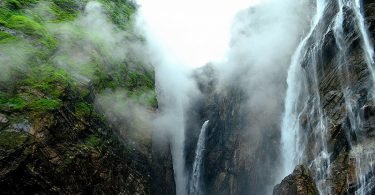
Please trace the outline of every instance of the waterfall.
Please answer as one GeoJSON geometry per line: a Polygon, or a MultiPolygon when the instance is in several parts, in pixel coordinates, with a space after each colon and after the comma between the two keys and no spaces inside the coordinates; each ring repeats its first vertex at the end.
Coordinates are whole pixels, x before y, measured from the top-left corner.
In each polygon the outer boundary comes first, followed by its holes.
{"type": "Polygon", "coordinates": [[[288,86],[285,101],[285,109],[281,127],[282,129],[282,138],[283,170],[282,177],[284,177],[293,171],[294,167],[302,160],[303,154],[303,145],[301,145],[300,126],[300,114],[303,109],[301,103],[306,100],[304,89],[304,79],[305,73],[302,69],[301,65],[303,58],[307,56],[308,42],[312,37],[314,32],[318,27],[319,22],[322,20],[324,11],[327,3],[323,0],[318,0],[316,6],[316,13],[314,17],[310,31],[301,42],[292,58],[291,64],[289,68],[287,82],[288,86]]]}
{"type": "MultiPolygon", "coordinates": [[[[357,195],[362,195],[369,194],[371,189],[373,189],[375,185],[375,181],[368,180],[369,174],[373,175],[373,158],[375,154],[375,150],[374,143],[368,140],[367,136],[362,136],[358,142],[353,144],[353,140],[351,140],[352,148],[351,154],[355,159],[355,167],[356,179],[358,190],[354,193],[357,195]]],[[[364,16],[362,12],[362,4],[359,0],[355,0],[355,2],[351,1],[345,1],[344,5],[350,8],[353,12],[357,23],[363,50],[368,68],[369,69],[372,81],[372,87],[367,89],[370,93],[374,102],[374,84],[375,80],[374,61],[374,49],[366,28],[364,16]]],[[[352,105],[351,101],[355,98],[345,95],[345,98],[350,122],[351,126],[351,131],[355,132],[359,136],[360,136],[363,126],[362,122],[360,118],[360,109],[352,105]]],[[[341,11],[343,9],[340,5],[341,11]]]]}
{"type": "Polygon", "coordinates": [[[310,30],[301,42],[292,58],[288,73],[287,82],[288,86],[285,101],[283,120],[281,125],[282,133],[281,137],[283,169],[281,176],[284,177],[292,172],[295,166],[299,164],[307,164],[314,173],[314,177],[320,194],[331,194],[329,181],[330,171],[330,158],[331,154],[328,148],[328,119],[321,104],[320,79],[317,71],[323,60],[325,43],[329,36],[333,36],[337,52],[334,60],[345,105],[347,118],[349,122],[348,139],[352,147],[351,154],[355,159],[356,179],[357,185],[355,194],[362,195],[368,194],[375,185],[373,168],[375,153],[375,144],[365,136],[360,136],[363,130],[363,123],[361,117],[361,110],[355,84],[351,80],[352,74],[350,69],[351,63],[347,57],[351,46],[357,37],[361,44],[364,56],[369,72],[372,85],[366,88],[374,103],[374,83],[375,79],[374,62],[374,49],[366,27],[362,5],[359,0],[316,0],[316,12],[310,30]],[[315,141],[312,148],[307,148],[307,144],[311,139],[315,141]],[[351,132],[355,132],[356,140],[350,136],[351,132]],[[332,10],[337,10],[332,16],[332,10]],[[311,131],[309,137],[307,131],[311,131]]]}
{"type": "Polygon", "coordinates": [[[193,168],[192,177],[190,185],[190,194],[194,195],[198,195],[202,194],[202,191],[200,189],[200,180],[202,163],[203,157],[203,153],[205,149],[206,131],[209,122],[207,119],[202,126],[198,140],[197,147],[195,153],[196,154],[194,163],[193,164],[193,168]]]}
{"type": "Polygon", "coordinates": [[[365,51],[367,64],[372,76],[373,84],[371,91],[373,99],[375,99],[375,93],[374,95],[375,86],[374,82],[375,82],[374,58],[374,51],[372,43],[368,34],[368,31],[365,24],[364,14],[362,12],[362,5],[364,4],[359,1],[361,0],[355,0],[355,4],[352,5],[357,21],[359,25],[359,28],[361,36],[362,46],[365,51]]]}

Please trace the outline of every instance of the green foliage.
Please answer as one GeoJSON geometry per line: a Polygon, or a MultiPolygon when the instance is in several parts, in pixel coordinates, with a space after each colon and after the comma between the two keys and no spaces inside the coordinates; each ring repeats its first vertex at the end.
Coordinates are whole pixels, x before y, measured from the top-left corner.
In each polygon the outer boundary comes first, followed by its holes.
{"type": "Polygon", "coordinates": [[[75,107],[75,114],[76,116],[81,118],[83,117],[87,117],[89,116],[92,109],[92,106],[86,103],[82,102],[78,103],[75,107]]]}
{"type": "Polygon", "coordinates": [[[37,35],[42,36],[46,33],[47,33],[45,28],[40,24],[29,18],[25,16],[19,15],[12,15],[7,21],[7,22],[5,26],[9,28],[21,31],[26,34],[28,35],[32,35],[36,34],[37,35]]]}
{"type": "Polygon", "coordinates": [[[5,25],[7,24],[7,20],[13,15],[11,14],[15,14],[17,12],[11,12],[10,10],[3,7],[0,7],[0,25],[6,26],[5,25]]]}
{"type": "Polygon", "coordinates": [[[27,102],[23,99],[17,96],[13,97],[10,97],[3,93],[0,93],[0,110],[9,110],[7,111],[14,110],[20,110],[24,109],[27,105],[27,102]]]}
{"type": "Polygon", "coordinates": [[[36,89],[40,91],[46,95],[53,98],[58,98],[64,93],[65,87],[66,87],[72,82],[70,77],[69,77],[67,72],[65,70],[56,68],[51,65],[46,64],[44,65],[37,66],[32,69],[32,70],[28,75],[23,84],[26,85],[30,86],[34,89],[36,89]]]}
{"type": "Polygon", "coordinates": [[[57,109],[61,107],[62,105],[62,101],[57,99],[46,99],[42,98],[44,99],[40,99],[33,101],[27,105],[29,109],[38,111],[39,112],[44,111],[48,111],[57,109]]]}
{"type": "Polygon", "coordinates": [[[59,98],[63,95],[65,89],[69,84],[69,78],[66,72],[62,70],[54,68],[49,65],[42,65],[34,67],[27,75],[25,79],[17,84],[15,88],[19,88],[16,94],[12,94],[0,93],[0,109],[12,111],[32,110],[33,111],[41,112],[53,110],[60,108],[62,106],[62,102],[59,98]]]}
{"type": "Polygon", "coordinates": [[[35,3],[39,1],[37,0],[5,0],[5,2],[4,2],[6,7],[13,10],[21,9],[25,7],[35,3]]]}
{"type": "Polygon", "coordinates": [[[54,49],[56,47],[57,43],[55,39],[51,36],[45,27],[41,24],[33,20],[28,17],[21,15],[14,15],[10,17],[5,26],[12,29],[20,31],[26,34],[27,35],[37,38],[39,43],[50,49],[54,49]]]}
{"type": "Polygon", "coordinates": [[[10,131],[1,131],[0,134],[0,148],[5,148],[6,150],[15,149],[19,147],[22,144],[26,142],[28,137],[25,133],[10,131]]]}
{"type": "Polygon", "coordinates": [[[90,136],[86,138],[85,143],[86,146],[90,148],[101,148],[103,145],[104,144],[102,140],[96,135],[90,135],[90,136]]]}
{"type": "Polygon", "coordinates": [[[12,42],[17,40],[18,39],[14,36],[8,33],[1,31],[0,32],[0,44],[3,44],[12,42]]]}
{"type": "Polygon", "coordinates": [[[80,9],[78,4],[76,0],[61,0],[57,1],[54,1],[52,5],[51,3],[51,9],[53,10],[54,14],[56,17],[56,21],[69,21],[74,19],[78,16],[79,10],[80,9]]]}
{"type": "Polygon", "coordinates": [[[143,74],[137,71],[133,71],[128,73],[128,85],[127,85],[130,90],[133,90],[140,87],[145,87],[151,89],[154,87],[154,81],[149,77],[145,74],[143,72],[143,74]]]}
{"type": "Polygon", "coordinates": [[[132,17],[135,12],[136,8],[134,4],[129,1],[125,0],[110,0],[112,1],[106,0],[100,0],[100,1],[104,6],[105,9],[110,15],[112,22],[122,29],[126,29],[132,25],[132,17]]]}
{"type": "MultiPolygon", "coordinates": [[[[92,42],[92,48],[94,48],[89,57],[91,60],[87,66],[76,63],[71,57],[69,51],[65,53],[60,51],[59,56],[55,56],[59,38],[52,35],[51,27],[47,28],[45,24],[55,25],[76,19],[87,0],[82,1],[72,0],[4,0],[0,5],[0,24],[5,30],[0,30],[0,47],[4,46],[0,51],[9,56],[14,53],[14,59],[10,58],[2,63],[11,63],[15,65],[5,71],[14,78],[11,85],[0,93],[0,110],[17,111],[21,112],[25,110],[43,112],[58,109],[63,105],[63,100],[66,96],[67,89],[75,89],[80,98],[75,104],[75,114],[79,117],[86,117],[90,115],[92,110],[92,105],[84,101],[84,97],[88,96],[91,92],[86,86],[81,86],[70,77],[66,70],[59,69],[53,63],[57,61],[79,68],[79,74],[92,79],[95,91],[99,92],[107,88],[114,89],[122,88],[127,90],[132,97],[143,103],[156,107],[157,103],[155,93],[151,93],[154,89],[154,77],[142,69],[130,71],[127,63],[113,60],[111,56],[112,50],[104,47],[102,43],[91,33],[73,26],[70,33],[73,38],[74,48],[80,48],[80,41],[87,39],[92,42]],[[16,47],[18,52],[14,52],[14,48],[8,45],[16,47]],[[10,86],[13,86],[11,91],[10,86]]],[[[121,29],[129,29],[132,24],[132,16],[135,12],[136,6],[127,0],[99,0],[114,24],[121,29]]]]}

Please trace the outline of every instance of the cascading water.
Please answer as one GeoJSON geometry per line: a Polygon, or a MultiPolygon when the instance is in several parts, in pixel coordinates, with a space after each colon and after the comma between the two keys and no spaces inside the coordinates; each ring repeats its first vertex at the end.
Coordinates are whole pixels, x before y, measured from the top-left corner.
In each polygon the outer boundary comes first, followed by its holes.
{"type": "Polygon", "coordinates": [[[207,119],[202,126],[198,140],[197,146],[195,154],[195,160],[193,165],[192,180],[191,178],[190,189],[190,194],[193,195],[198,195],[202,194],[202,191],[200,189],[200,180],[203,155],[203,153],[205,149],[206,131],[209,122],[207,119]]]}
{"type": "MultiPolygon", "coordinates": [[[[350,9],[354,14],[358,28],[362,44],[363,52],[365,55],[366,62],[371,75],[372,82],[374,82],[374,55],[373,47],[372,45],[365,26],[364,17],[361,11],[361,4],[359,0],[354,1],[349,1],[339,0],[339,7],[340,11],[337,16],[336,19],[335,33],[336,41],[340,51],[340,60],[338,64],[343,75],[346,75],[341,79],[343,80],[342,85],[344,87],[343,92],[347,109],[347,114],[350,121],[350,130],[359,135],[362,130],[363,126],[360,116],[360,108],[358,108],[358,103],[354,101],[355,99],[352,94],[354,90],[349,85],[344,83],[345,81],[350,79],[350,73],[347,67],[348,65],[347,60],[345,57],[350,43],[345,42],[345,36],[342,30],[344,22],[343,10],[345,6],[350,9]]],[[[367,138],[363,137],[359,145],[353,144],[353,140],[351,139],[351,143],[353,146],[351,154],[355,157],[356,176],[357,184],[359,188],[355,193],[356,194],[363,195],[369,193],[368,189],[372,189],[374,185],[366,179],[368,173],[372,174],[373,164],[374,148],[367,146],[372,144],[367,142],[367,138]]],[[[374,84],[369,88],[367,89],[374,99],[374,84]]]]}
{"type": "MultiPolygon", "coordinates": [[[[372,45],[365,26],[364,17],[361,11],[361,4],[359,0],[351,1],[339,0],[339,12],[336,17],[335,30],[335,37],[340,53],[340,57],[338,63],[341,74],[345,75],[342,79],[341,83],[347,109],[347,113],[350,123],[350,131],[354,132],[358,135],[362,133],[363,125],[360,116],[360,108],[358,108],[358,102],[352,100],[356,99],[353,95],[353,90],[351,85],[344,82],[350,79],[350,73],[348,69],[348,60],[345,58],[350,42],[346,41],[347,37],[343,33],[344,17],[343,8],[349,8],[354,13],[355,19],[355,23],[357,24],[362,44],[363,51],[368,68],[371,75],[372,82],[374,83],[374,55],[373,47],[372,45]]],[[[351,153],[355,159],[356,175],[356,180],[358,188],[354,194],[363,195],[368,194],[375,185],[374,181],[367,181],[367,174],[373,174],[373,164],[374,148],[370,146],[372,143],[368,141],[366,137],[362,137],[360,142],[353,144],[353,139],[350,137],[350,141],[353,146],[351,153]]],[[[371,95],[373,100],[374,95],[373,93],[375,84],[367,89],[371,95]]]]}
{"type": "MultiPolygon", "coordinates": [[[[366,28],[364,16],[362,12],[362,5],[364,4],[359,1],[361,0],[355,0],[355,3],[351,2],[351,6],[354,12],[358,23],[361,36],[362,46],[366,55],[366,61],[372,77],[373,83],[375,83],[375,79],[374,60],[374,49],[371,41],[368,34],[368,30],[366,28]]],[[[371,89],[371,94],[374,100],[374,90],[375,84],[371,89]]]]}
{"type": "Polygon", "coordinates": [[[285,102],[285,109],[282,124],[283,173],[283,177],[292,172],[294,167],[298,164],[308,164],[314,173],[314,177],[320,194],[332,194],[329,179],[331,172],[330,164],[331,152],[328,148],[328,120],[321,103],[320,84],[321,80],[317,71],[322,62],[327,54],[323,53],[329,36],[333,36],[337,54],[334,61],[336,67],[342,94],[345,104],[347,118],[349,122],[348,139],[352,147],[351,155],[355,158],[357,185],[355,193],[361,195],[367,194],[374,188],[375,184],[372,178],[373,172],[373,163],[374,151],[373,143],[363,136],[358,138],[361,133],[363,126],[361,119],[361,111],[355,84],[351,83],[351,63],[347,57],[353,43],[358,38],[360,42],[364,56],[372,82],[366,89],[373,98],[375,72],[374,67],[374,51],[366,27],[360,0],[338,0],[334,1],[322,0],[316,0],[316,13],[310,30],[301,42],[294,55],[289,69],[287,81],[288,87],[285,102]],[[313,148],[306,148],[310,138],[314,140],[313,148]],[[352,131],[356,134],[356,141],[350,136],[352,131]]]}
{"type": "MultiPolygon", "coordinates": [[[[318,24],[323,18],[323,14],[327,3],[323,0],[318,0],[316,6],[316,13],[313,20],[311,29],[304,39],[301,42],[292,58],[292,61],[288,73],[287,83],[288,85],[285,102],[285,110],[282,125],[282,137],[283,163],[283,172],[282,177],[283,177],[292,172],[295,166],[303,161],[303,153],[304,149],[302,143],[302,136],[300,130],[300,119],[302,111],[306,109],[305,101],[309,100],[304,87],[306,80],[304,78],[306,75],[301,66],[302,60],[307,57],[309,45],[308,44],[310,39],[313,39],[314,33],[319,28],[318,24]]],[[[318,100],[313,103],[319,104],[318,100]]],[[[317,104],[315,108],[320,107],[317,104]]]]}

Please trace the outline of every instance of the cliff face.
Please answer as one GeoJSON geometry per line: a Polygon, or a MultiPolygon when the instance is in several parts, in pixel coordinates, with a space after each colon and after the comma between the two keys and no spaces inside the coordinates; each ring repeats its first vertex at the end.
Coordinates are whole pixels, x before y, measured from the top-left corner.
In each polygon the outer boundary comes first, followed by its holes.
{"type": "MultiPolygon", "coordinates": [[[[308,112],[314,108],[305,108],[306,111],[301,113],[299,120],[301,125],[301,131],[306,140],[303,163],[310,166],[315,181],[318,185],[327,186],[327,190],[334,194],[352,194],[356,193],[373,194],[375,189],[372,184],[373,170],[363,168],[363,164],[359,163],[359,158],[371,164],[371,160],[359,156],[364,152],[371,157],[373,149],[373,142],[374,106],[371,88],[373,84],[373,79],[369,68],[366,61],[366,56],[361,38],[361,34],[358,28],[358,22],[354,20],[354,13],[350,9],[344,8],[344,26],[345,40],[349,43],[345,57],[345,61],[340,61],[340,53],[337,36],[332,29],[328,31],[322,40],[322,47],[318,54],[320,58],[317,64],[316,71],[318,80],[317,87],[315,89],[314,78],[306,78],[307,82],[307,91],[313,91],[317,89],[318,95],[311,93],[306,103],[313,106],[315,99],[319,98],[323,116],[327,122],[327,151],[330,156],[325,165],[322,165],[329,171],[323,172],[318,172],[316,167],[317,153],[321,148],[319,137],[314,130],[321,117],[308,112]],[[342,73],[343,67],[347,66],[347,73],[342,73]],[[350,95],[347,94],[347,90],[351,90],[350,95]],[[361,168],[366,172],[360,173],[361,168]],[[347,107],[349,103],[352,107],[347,107]],[[357,176],[361,174],[362,178],[357,176]],[[366,182],[362,179],[365,178],[366,182]]],[[[369,24],[371,37],[374,37],[374,14],[373,9],[374,5],[374,1],[364,1],[364,8],[367,24],[369,24]]],[[[329,3],[327,9],[332,11],[327,11],[323,17],[325,22],[318,24],[329,30],[330,21],[334,19],[339,8],[337,4],[333,3],[329,3]]],[[[314,75],[314,67],[308,63],[310,59],[304,59],[302,66],[307,75],[314,75]]],[[[275,188],[274,194],[285,194],[279,191],[280,187],[293,189],[284,181],[275,188]]],[[[306,194],[295,191],[290,194],[306,194]]],[[[286,180],[292,178],[294,174],[287,177],[286,180]]],[[[314,44],[309,50],[313,50],[314,44]]]]}
{"type": "Polygon", "coordinates": [[[277,146],[280,135],[277,126],[276,121],[268,123],[270,128],[265,130],[268,134],[261,133],[255,130],[249,129],[249,123],[254,122],[255,124],[257,116],[248,110],[247,103],[248,94],[241,89],[238,85],[228,85],[219,90],[217,88],[216,71],[210,66],[206,66],[196,72],[196,76],[200,90],[204,94],[200,100],[198,100],[189,112],[188,127],[186,133],[187,168],[190,170],[194,161],[196,145],[202,124],[207,120],[210,120],[206,132],[205,150],[203,152],[203,157],[201,179],[201,188],[204,193],[209,194],[265,194],[270,193],[271,185],[275,175],[275,170],[269,168],[277,166],[279,154],[277,146]]]}
{"type": "Polygon", "coordinates": [[[96,194],[109,193],[116,194],[120,193],[127,194],[149,194],[151,181],[150,145],[144,145],[142,150],[126,142],[121,142],[110,128],[101,120],[93,115],[85,117],[78,117],[72,111],[71,103],[78,100],[69,95],[70,100],[66,100],[63,107],[54,111],[33,115],[29,113],[17,114],[2,114],[2,119],[0,135],[0,186],[4,194],[20,194],[29,193],[48,194],[52,193],[69,194],[78,194],[83,193],[96,194]]]}
{"type": "MultiPolygon", "coordinates": [[[[305,90],[302,95],[307,97],[299,106],[305,106],[299,115],[300,133],[300,150],[303,150],[303,156],[299,162],[305,166],[297,166],[294,172],[283,180],[274,190],[274,194],[317,194],[321,193],[348,194],[363,192],[370,194],[374,193],[373,180],[373,170],[366,169],[363,174],[363,164],[359,163],[359,159],[371,163],[373,144],[374,105],[372,95],[371,87],[373,83],[370,69],[366,60],[366,54],[360,28],[354,12],[347,7],[343,9],[344,16],[343,27],[344,39],[348,44],[343,62],[338,40],[333,27],[335,18],[340,9],[337,2],[333,1],[328,3],[321,22],[317,25],[319,29],[312,32],[312,36],[307,42],[308,47],[299,65],[303,70],[305,90]],[[324,119],[327,145],[321,145],[322,138],[316,127],[320,124],[323,117],[324,119]],[[358,127],[354,123],[358,118],[362,126],[358,127]],[[319,111],[316,103],[319,99],[319,111]],[[365,153],[368,157],[359,156],[365,153]],[[326,147],[326,153],[321,151],[326,147]],[[322,48],[316,49],[317,45],[322,48]],[[325,35],[320,38],[320,34],[325,35]]],[[[246,100],[251,95],[241,90],[239,86],[229,84],[219,90],[215,90],[215,71],[207,67],[197,75],[206,75],[197,79],[204,97],[198,101],[189,114],[189,127],[187,131],[186,151],[187,167],[191,167],[194,160],[194,152],[199,133],[200,125],[206,120],[210,120],[207,132],[207,138],[203,161],[202,190],[208,194],[263,194],[270,193],[269,188],[278,173],[277,167],[280,167],[280,125],[279,121],[269,121],[269,132],[260,137],[257,131],[248,130],[252,120],[257,119],[246,106],[246,100]]],[[[374,37],[374,5],[374,1],[364,1],[365,20],[370,30],[370,37],[374,37]]]]}
{"type": "Polygon", "coordinates": [[[135,9],[135,5],[126,0],[102,1],[95,2],[70,0],[55,1],[43,0],[20,1],[16,0],[0,1],[0,162],[0,190],[4,194],[151,194],[152,175],[160,184],[161,191],[154,190],[159,194],[173,192],[174,187],[170,153],[167,146],[166,157],[155,157],[155,161],[167,166],[166,170],[170,183],[164,178],[159,179],[153,170],[152,153],[151,131],[139,132],[118,112],[111,112],[118,107],[110,108],[98,101],[99,94],[106,95],[118,90],[127,95],[122,102],[136,99],[146,92],[151,95],[141,103],[153,114],[157,103],[154,94],[154,80],[152,70],[129,54],[126,59],[114,57],[112,48],[122,44],[123,33],[131,27],[131,17],[135,9]],[[99,21],[100,26],[96,27],[94,21],[99,21]],[[96,35],[91,40],[90,35],[96,35]]]}

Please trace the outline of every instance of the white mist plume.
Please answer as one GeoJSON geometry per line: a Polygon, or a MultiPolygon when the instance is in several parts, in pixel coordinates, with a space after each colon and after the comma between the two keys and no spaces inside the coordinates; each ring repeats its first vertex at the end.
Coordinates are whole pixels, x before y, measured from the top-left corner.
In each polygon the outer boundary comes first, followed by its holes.
{"type": "Polygon", "coordinates": [[[142,17],[146,20],[149,30],[153,32],[155,36],[163,45],[169,53],[170,56],[174,56],[187,66],[192,67],[204,66],[208,61],[217,61],[223,59],[229,44],[230,32],[230,27],[235,15],[239,10],[244,9],[259,2],[259,0],[238,0],[226,1],[204,0],[203,1],[197,0],[184,1],[168,0],[152,1],[154,0],[139,0],[142,17]]]}
{"type": "Polygon", "coordinates": [[[184,174],[183,153],[184,131],[184,114],[190,103],[198,94],[189,73],[188,67],[195,67],[203,65],[210,61],[221,61],[215,65],[219,72],[220,89],[231,83],[240,86],[247,94],[249,98],[244,106],[251,112],[248,127],[249,138],[254,147],[248,150],[256,150],[259,140],[272,129],[279,123],[282,111],[282,103],[285,91],[285,79],[290,59],[309,19],[308,0],[286,0],[240,1],[220,2],[208,0],[204,1],[176,1],[168,0],[154,1],[140,0],[140,22],[144,31],[151,49],[159,52],[154,55],[158,89],[162,91],[159,95],[162,110],[159,119],[164,124],[159,124],[161,128],[165,128],[175,134],[174,138],[179,151],[174,151],[174,158],[178,155],[178,160],[174,159],[175,175],[178,194],[186,194],[186,178],[184,174]],[[236,12],[242,10],[236,17],[236,12]]]}
{"type": "Polygon", "coordinates": [[[185,171],[184,152],[186,111],[199,94],[195,82],[191,77],[191,67],[201,66],[212,60],[219,60],[223,58],[229,43],[230,26],[235,13],[240,9],[245,8],[256,2],[255,0],[243,1],[219,2],[211,0],[205,1],[173,1],[169,0],[153,1],[145,1],[139,1],[141,7],[139,12],[138,23],[140,27],[145,33],[156,74],[156,84],[158,92],[158,98],[160,109],[156,122],[157,131],[162,132],[171,137],[171,145],[177,194],[187,194],[187,177],[185,171]]]}
{"type": "Polygon", "coordinates": [[[31,45],[27,43],[28,42],[24,40],[20,40],[18,41],[14,41],[4,44],[1,45],[0,50],[0,81],[6,81],[12,78],[13,72],[16,71],[22,71],[20,72],[26,71],[29,58],[33,55],[35,55],[35,50],[33,50],[31,45]]]}
{"type": "Polygon", "coordinates": [[[111,69],[110,65],[121,63],[125,61],[130,61],[133,59],[142,59],[143,51],[143,44],[132,34],[126,31],[117,28],[115,24],[111,23],[102,6],[99,2],[93,1],[88,2],[82,15],[78,17],[75,21],[62,24],[49,24],[49,30],[51,31],[59,38],[60,42],[59,47],[54,59],[57,64],[69,71],[79,79],[89,81],[95,70],[95,65],[99,63],[107,66],[105,72],[111,69]]]}
{"type": "MultiPolygon", "coordinates": [[[[286,88],[286,82],[287,70],[293,53],[310,21],[309,0],[268,0],[257,6],[239,13],[233,25],[232,31],[231,48],[226,62],[218,66],[220,77],[220,87],[224,87],[230,83],[240,85],[242,89],[246,92],[248,97],[244,106],[249,112],[247,128],[249,142],[251,146],[247,152],[251,153],[256,151],[259,148],[265,148],[261,140],[266,136],[277,134],[280,130],[280,125],[286,88]]],[[[266,161],[262,166],[272,166],[276,159],[270,159],[276,157],[270,156],[269,165],[266,161]]],[[[268,188],[271,192],[274,183],[270,182],[268,188]]],[[[273,173],[271,180],[277,179],[277,173],[273,173]]],[[[270,148],[278,149],[277,145],[270,148]]],[[[266,152],[267,155],[273,152],[266,152]]],[[[265,144],[269,144],[270,140],[265,144]]]]}
{"type": "MultiPolygon", "coordinates": [[[[127,139],[134,139],[130,142],[139,146],[144,142],[136,143],[143,140],[148,140],[147,144],[151,140],[151,136],[152,122],[155,118],[153,111],[143,102],[147,102],[148,96],[153,94],[144,93],[143,98],[145,100],[140,99],[136,99],[128,96],[126,91],[119,90],[114,92],[109,92],[98,95],[96,99],[96,103],[99,108],[104,114],[108,121],[115,127],[122,138],[127,139]]],[[[144,151],[149,150],[143,147],[144,151]]]]}

